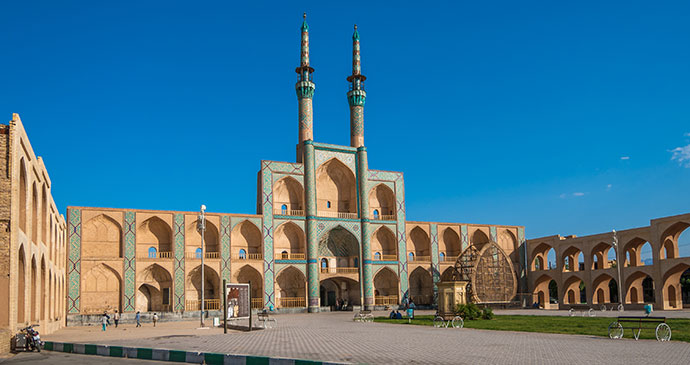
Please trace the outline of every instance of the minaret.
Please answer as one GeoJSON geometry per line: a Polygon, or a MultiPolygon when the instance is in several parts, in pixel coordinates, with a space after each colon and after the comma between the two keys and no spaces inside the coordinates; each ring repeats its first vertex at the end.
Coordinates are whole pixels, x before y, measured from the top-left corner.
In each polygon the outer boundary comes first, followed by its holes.
{"type": "Polygon", "coordinates": [[[360,40],[356,25],[354,26],[353,41],[352,75],[347,78],[347,81],[351,83],[350,90],[347,94],[348,100],[350,107],[350,119],[351,147],[360,147],[364,146],[364,117],[363,113],[366,96],[364,89],[364,82],[367,78],[361,74],[360,47],[360,40]]]}
{"type": "Polygon", "coordinates": [[[357,165],[359,205],[359,215],[361,222],[361,250],[362,259],[360,284],[364,301],[363,305],[365,309],[372,310],[374,305],[374,296],[372,254],[370,239],[371,231],[368,187],[368,161],[367,152],[364,142],[363,124],[364,120],[363,112],[366,94],[363,88],[363,83],[367,78],[361,74],[360,49],[359,35],[356,24],[354,27],[353,44],[352,75],[347,78],[351,85],[350,90],[347,94],[350,111],[351,146],[357,148],[357,165]]]}
{"type": "Polygon", "coordinates": [[[299,141],[297,154],[298,162],[303,162],[304,170],[306,227],[307,259],[307,282],[308,312],[319,312],[320,290],[318,264],[318,249],[316,220],[317,212],[316,206],[315,171],[315,151],[313,143],[313,125],[312,100],[315,88],[311,75],[315,70],[309,66],[309,45],[308,28],[305,12],[301,32],[301,59],[300,66],[295,70],[299,75],[299,80],[296,85],[296,90],[299,101],[299,141]]]}
{"type": "Polygon", "coordinates": [[[303,18],[304,19],[301,28],[301,47],[300,66],[296,68],[296,72],[299,76],[299,80],[296,84],[296,91],[299,102],[299,145],[308,140],[313,140],[313,119],[312,100],[315,89],[315,85],[312,80],[312,74],[315,70],[310,66],[309,55],[309,27],[306,21],[306,13],[304,13],[303,18]]]}

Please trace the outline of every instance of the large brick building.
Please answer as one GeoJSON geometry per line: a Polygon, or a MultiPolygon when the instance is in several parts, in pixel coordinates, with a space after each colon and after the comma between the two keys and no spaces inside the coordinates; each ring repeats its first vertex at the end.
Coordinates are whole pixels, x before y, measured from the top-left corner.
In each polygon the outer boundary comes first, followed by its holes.
{"type": "Polygon", "coordinates": [[[42,158],[36,156],[18,114],[14,114],[8,125],[0,125],[0,352],[9,351],[10,339],[17,329],[30,323],[39,324],[43,333],[49,333],[65,324],[66,259],[66,225],[53,200],[51,193],[52,184],[42,158]]]}

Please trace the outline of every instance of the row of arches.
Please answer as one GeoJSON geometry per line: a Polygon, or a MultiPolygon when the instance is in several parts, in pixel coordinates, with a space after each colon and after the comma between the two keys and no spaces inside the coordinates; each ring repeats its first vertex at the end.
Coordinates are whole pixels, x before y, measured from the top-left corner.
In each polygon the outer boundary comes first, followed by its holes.
{"type": "MultiPolygon", "coordinates": [[[[118,311],[123,310],[123,283],[121,275],[117,270],[105,263],[100,263],[89,269],[82,277],[81,300],[81,314],[87,314],[118,311]]],[[[136,310],[144,312],[149,311],[160,312],[173,310],[173,282],[171,272],[162,266],[154,263],[139,271],[136,276],[136,310]]],[[[185,279],[185,297],[187,310],[198,310],[197,304],[201,299],[201,264],[187,271],[185,279]]],[[[242,283],[251,283],[253,304],[257,300],[262,303],[263,289],[262,275],[252,265],[244,265],[234,274],[233,282],[242,283]]],[[[207,302],[220,302],[222,290],[222,282],[217,271],[208,265],[204,265],[204,298],[207,302]]]]}
{"type": "MultiPolygon", "coordinates": [[[[662,277],[662,287],[658,289],[652,277],[643,271],[638,271],[626,277],[622,293],[625,304],[632,304],[653,303],[667,309],[677,309],[690,307],[690,265],[680,264],[669,270],[662,277]]],[[[546,303],[579,304],[577,303],[601,304],[620,303],[618,281],[608,274],[601,274],[591,282],[592,288],[591,292],[587,294],[587,284],[578,276],[574,275],[565,280],[560,292],[558,284],[550,275],[543,275],[535,281],[533,294],[536,302],[542,308],[546,307],[546,303]],[[588,300],[587,295],[593,296],[588,300]],[[550,301],[546,302],[547,297],[550,301]]]]}
{"type": "MultiPolygon", "coordinates": [[[[534,271],[555,269],[560,265],[563,272],[605,269],[615,267],[618,261],[616,251],[611,242],[599,242],[587,253],[589,260],[585,261],[585,254],[580,247],[573,245],[566,248],[560,253],[560,262],[556,262],[556,251],[549,243],[541,242],[532,250],[531,261],[531,269],[534,271]]],[[[686,229],[690,226],[687,222],[677,222],[665,230],[660,236],[658,258],[664,260],[690,256],[690,230],[686,229]]],[[[650,242],[640,237],[635,237],[621,243],[620,247],[623,267],[649,266],[654,264],[654,250],[650,242]]]]}
{"type": "MultiPolygon", "coordinates": [[[[319,166],[316,172],[316,208],[320,215],[342,217],[336,213],[357,214],[357,186],[354,174],[347,166],[337,159],[333,158],[319,166]]],[[[273,187],[273,214],[304,216],[305,204],[304,188],[301,183],[291,176],[286,176],[276,181],[273,187]]],[[[368,215],[370,219],[395,220],[396,200],[393,190],[384,183],[375,186],[369,190],[369,210],[368,215]]]]}
{"type": "MultiPolygon", "coordinates": [[[[82,234],[82,258],[122,258],[124,250],[122,228],[119,222],[105,214],[100,214],[83,223],[82,234]]],[[[137,247],[137,256],[144,258],[171,258],[174,250],[173,241],[173,230],[167,222],[159,217],[153,215],[137,225],[136,237],[137,247]]],[[[245,257],[262,254],[263,238],[260,229],[252,222],[246,220],[235,225],[231,232],[231,239],[234,258],[239,258],[241,252],[245,252],[245,257]]],[[[185,232],[185,248],[189,258],[194,258],[198,255],[197,250],[201,251],[201,237],[196,229],[197,223],[196,220],[186,225],[185,232]]],[[[217,254],[220,250],[219,230],[215,224],[207,219],[204,237],[204,245],[207,253],[217,253],[210,258],[217,258],[217,254]]]]}
{"type": "MultiPolygon", "coordinates": [[[[421,261],[430,260],[431,252],[431,242],[429,236],[425,230],[420,226],[416,226],[410,230],[407,243],[408,257],[408,261],[421,261]]],[[[440,262],[454,262],[465,247],[462,246],[460,238],[454,227],[445,227],[439,233],[438,248],[440,262]]],[[[499,235],[497,244],[505,251],[511,253],[511,260],[517,261],[516,238],[514,234],[508,230],[503,230],[499,235]]],[[[490,241],[489,236],[484,228],[476,228],[470,236],[469,241],[470,245],[474,245],[479,250],[490,241]]]]}
{"type": "Polygon", "coordinates": [[[48,260],[56,262],[62,262],[64,258],[65,235],[64,227],[61,223],[58,216],[51,211],[51,203],[50,193],[46,184],[36,180],[31,183],[28,177],[26,163],[25,159],[21,157],[19,165],[19,229],[27,236],[28,240],[37,245],[42,241],[48,249],[48,260]]]}
{"type": "Polygon", "coordinates": [[[32,255],[29,259],[23,245],[21,245],[17,254],[18,269],[17,282],[17,324],[25,324],[30,322],[49,321],[57,321],[63,318],[64,306],[65,288],[64,276],[59,274],[58,270],[51,266],[45,255],[32,255]]]}

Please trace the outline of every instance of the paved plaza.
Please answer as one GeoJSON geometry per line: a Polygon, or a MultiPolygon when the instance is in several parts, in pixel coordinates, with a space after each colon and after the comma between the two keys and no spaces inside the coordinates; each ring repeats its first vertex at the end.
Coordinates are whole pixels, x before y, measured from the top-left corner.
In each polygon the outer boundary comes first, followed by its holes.
{"type": "MultiPolygon", "coordinates": [[[[70,327],[46,336],[46,340],[80,343],[87,343],[211,352],[357,363],[380,363],[495,364],[500,363],[523,364],[549,364],[556,363],[583,364],[639,363],[670,364],[686,363],[690,357],[690,344],[683,342],[660,343],[652,340],[611,340],[603,337],[462,329],[436,329],[430,326],[410,326],[381,323],[354,323],[351,311],[341,313],[293,314],[277,315],[278,324],[275,328],[248,332],[230,330],[226,336],[220,328],[198,329],[198,322],[175,322],[161,323],[155,328],[147,323],[141,328],[125,325],[102,332],[98,326],[70,327]]],[[[543,314],[547,311],[517,311],[523,313],[543,314]]]]}

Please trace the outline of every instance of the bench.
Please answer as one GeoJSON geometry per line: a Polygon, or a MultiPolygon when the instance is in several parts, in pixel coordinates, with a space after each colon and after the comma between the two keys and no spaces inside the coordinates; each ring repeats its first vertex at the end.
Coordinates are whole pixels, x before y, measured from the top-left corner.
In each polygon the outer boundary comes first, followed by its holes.
{"type": "Polygon", "coordinates": [[[581,311],[582,316],[584,317],[586,312],[589,317],[593,317],[596,315],[594,311],[589,305],[585,304],[572,304],[574,305],[570,305],[569,314],[570,317],[575,316],[576,311],[581,311]]]}
{"type": "Polygon", "coordinates": [[[262,311],[257,313],[257,317],[260,322],[262,322],[262,328],[270,328],[274,327],[277,323],[276,319],[270,317],[268,312],[265,310],[262,311]]]}
{"type": "Polygon", "coordinates": [[[666,321],[666,317],[629,316],[619,316],[616,321],[611,323],[608,328],[609,337],[612,339],[619,339],[623,337],[625,328],[630,329],[633,333],[635,340],[638,340],[642,329],[654,329],[657,341],[670,341],[671,337],[671,330],[666,321]]]}
{"type": "Polygon", "coordinates": [[[440,327],[448,328],[450,324],[453,328],[464,328],[464,321],[462,317],[458,315],[454,314],[442,314],[436,313],[436,314],[433,320],[433,324],[434,328],[442,328],[440,327]]]}
{"type": "Polygon", "coordinates": [[[356,315],[355,313],[353,320],[357,322],[373,322],[374,318],[373,313],[369,310],[360,310],[356,315]]]}

